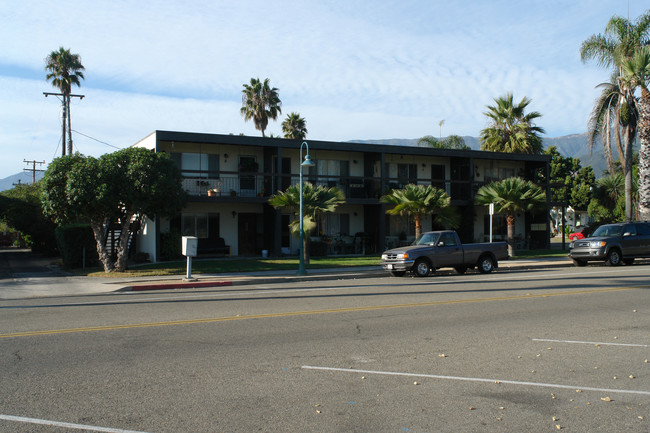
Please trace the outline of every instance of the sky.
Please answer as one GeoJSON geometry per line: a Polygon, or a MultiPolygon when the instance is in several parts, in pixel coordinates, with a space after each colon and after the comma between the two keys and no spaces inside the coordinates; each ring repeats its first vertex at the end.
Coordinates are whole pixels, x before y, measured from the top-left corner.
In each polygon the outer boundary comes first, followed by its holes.
{"type": "Polygon", "coordinates": [[[607,81],[610,73],[593,62],[581,63],[579,52],[582,41],[603,31],[612,15],[635,18],[649,10],[647,0],[451,0],[236,0],[161,0],[157,1],[95,0],[24,1],[0,0],[0,150],[0,179],[17,173],[28,167],[24,160],[50,162],[61,154],[61,103],[55,96],[44,97],[43,92],[58,92],[46,79],[45,58],[61,46],[81,56],[85,78],[72,93],[86,95],[83,99],[73,98],[71,105],[74,150],[93,157],[130,146],[156,130],[261,136],[251,121],[246,123],[240,113],[242,87],[253,78],[269,78],[272,86],[278,88],[283,110],[277,121],[270,121],[265,134],[281,135],[281,120],[294,111],[306,120],[308,139],[339,141],[458,135],[475,137],[488,125],[484,113],[493,100],[512,91],[517,102],[526,96],[532,100],[527,110],[543,114],[537,124],[546,130],[546,138],[585,132],[599,83],[607,81]]]}

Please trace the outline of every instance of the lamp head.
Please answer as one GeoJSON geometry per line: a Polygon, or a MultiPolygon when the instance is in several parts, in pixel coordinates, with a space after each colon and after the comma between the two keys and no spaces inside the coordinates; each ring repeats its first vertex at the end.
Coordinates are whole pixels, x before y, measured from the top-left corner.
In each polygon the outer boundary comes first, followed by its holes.
{"type": "Polygon", "coordinates": [[[301,166],[306,166],[310,167],[315,166],[315,164],[312,160],[309,154],[307,154],[304,159],[304,160],[301,164],[301,166]]]}

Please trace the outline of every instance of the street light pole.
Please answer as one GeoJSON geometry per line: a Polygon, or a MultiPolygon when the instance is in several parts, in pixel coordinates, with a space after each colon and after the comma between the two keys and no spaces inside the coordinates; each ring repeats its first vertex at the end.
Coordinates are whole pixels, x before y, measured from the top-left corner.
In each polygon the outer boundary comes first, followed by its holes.
{"type": "Polygon", "coordinates": [[[297,274],[302,275],[306,274],[304,259],[304,230],[303,223],[304,225],[303,216],[303,166],[307,166],[310,167],[315,165],[309,154],[309,147],[307,142],[303,142],[300,147],[300,158],[299,181],[299,228],[300,234],[299,257],[299,268],[297,274]],[[302,152],[303,146],[306,146],[307,152],[303,160],[302,152]]]}

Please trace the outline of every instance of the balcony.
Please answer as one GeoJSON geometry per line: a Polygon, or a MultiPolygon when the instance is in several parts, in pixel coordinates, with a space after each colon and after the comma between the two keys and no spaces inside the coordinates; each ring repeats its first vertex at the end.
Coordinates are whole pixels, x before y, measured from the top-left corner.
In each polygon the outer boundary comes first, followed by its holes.
{"type": "MultiPolygon", "coordinates": [[[[299,183],[299,174],[280,174],[257,172],[222,172],[202,173],[196,177],[186,171],[182,183],[183,189],[192,197],[267,197],[279,191],[299,183]]],[[[381,178],[375,177],[341,176],[326,175],[322,176],[304,175],[303,180],[313,184],[328,187],[337,187],[343,191],[347,201],[364,200],[378,200],[380,196],[392,189],[403,188],[409,181],[404,179],[386,178],[382,188],[381,178]]],[[[470,199],[470,189],[475,192],[483,183],[464,181],[418,179],[416,183],[426,185],[430,184],[446,191],[453,200],[465,201],[470,199]]]]}

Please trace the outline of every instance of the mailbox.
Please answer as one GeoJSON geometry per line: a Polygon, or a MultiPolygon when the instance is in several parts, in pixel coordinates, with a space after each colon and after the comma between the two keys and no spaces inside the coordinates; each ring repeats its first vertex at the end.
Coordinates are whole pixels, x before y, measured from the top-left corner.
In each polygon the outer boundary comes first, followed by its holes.
{"type": "Polygon", "coordinates": [[[182,236],[182,255],[189,257],[193,257],[197,255],[198,242],[198,238],[193,236],[182,236]]]}

